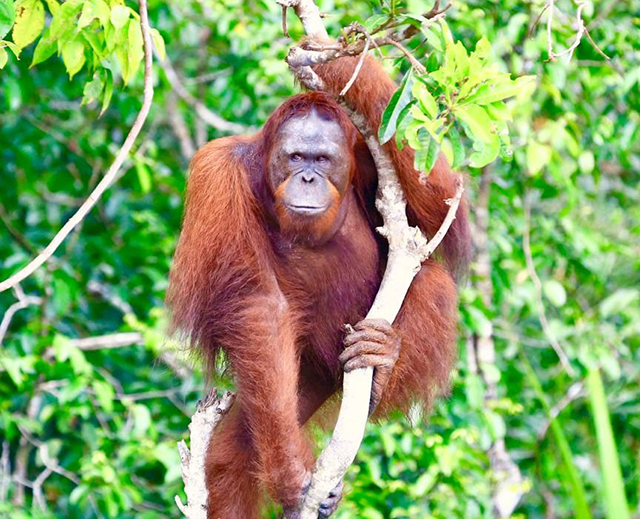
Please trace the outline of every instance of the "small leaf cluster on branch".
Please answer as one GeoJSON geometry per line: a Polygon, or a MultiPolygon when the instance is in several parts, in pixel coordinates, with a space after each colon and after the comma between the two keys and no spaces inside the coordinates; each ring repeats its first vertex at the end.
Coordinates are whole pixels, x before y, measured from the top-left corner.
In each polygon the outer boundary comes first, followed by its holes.
{"type": "Polygon", "coordinates": [[[507,123],[510,119],[510,113],[503,101],[517,95],[523,97],[532,94],[534,76],[524,76],[513,80],[509,73],[500,71],[490,60],[490,43],[484,38],[477,43],[475,51],[469,54],[461,42],[455,42],[446,24],[442,22],[436,27],[427,29],[426,38],[436,52],[429,55],[425,76],[411,69],[405,75],[401,87],[396,93],[385,111],[379,133],[380,142],[387,142],[395,135],[399,148],[407,143],[416,150],[415,168],[426,173],[430,172],[442,150],[454,169],[465,164],[465,150],[462,135],[466,136],[473,148],[468,161],[471,167],[480,168],[492,162],[500,155],[503,160],[510,160],[511,155],[509,133],[507,123]]]}

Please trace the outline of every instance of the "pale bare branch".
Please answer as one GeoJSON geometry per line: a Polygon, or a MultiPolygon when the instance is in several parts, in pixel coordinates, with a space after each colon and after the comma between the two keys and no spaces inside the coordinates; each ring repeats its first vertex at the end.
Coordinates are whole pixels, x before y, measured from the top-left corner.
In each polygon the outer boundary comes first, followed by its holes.
{"type": "Polygon", "coordinates": [[[158,62],[163,71],[167,80],[176,94],[184,101],[195,110],[196,115],[206,123],[216,129],[222,132],[233,133],[243,133],[250,129],[244,125],[226,120],[206,107],[203,103],[196,99],[184,86],[179,76],[168,57],[163,60],[158,62]]]}

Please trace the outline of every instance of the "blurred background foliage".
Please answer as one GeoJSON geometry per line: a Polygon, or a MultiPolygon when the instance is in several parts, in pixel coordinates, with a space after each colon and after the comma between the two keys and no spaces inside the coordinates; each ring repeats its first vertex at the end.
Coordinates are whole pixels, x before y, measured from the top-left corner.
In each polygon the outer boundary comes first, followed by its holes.
{"type": "MultiPolygon", "coordinates": [[[[490,42],[490,58],[513,77],[536,75],[533,94],[508,102],[513,153],[479,170],[465,162],[477,245],[473,270],[461,291],[460,357],[451,392],[428,419],[415,416],[370,426],[356,463],[347,476],[347,494],[338,518],[496,517],[492,502],[502,483],[496,448],[516,467],[506,491],[518,499],[516,517],[628,517],[640,514],[640,113],[640,0],[584,2],[582,14],[591,37],[612,60],[606,61],[585,38],[572,55],[548,61],[548,37],[543,0],[458,0],[445,17],[454,38],[471,51],[483,36],[490,42]]],[[[291,41],[283,36],[279,10],[272,1],[150,0],[149,9],[157,46],[166,45],[167,62],[154,64],[155,97],[151,115],[118,181],[47,265],[21,284],[30,304],[16,312],[0,349],[0,516],[15,518],[83,517],[154,518],[180,516],[172,498],[182,489],[176,440],[186,436],[188,420],[203,387],[202,376],[165,337],[164,296],[171,257],[179,230],[187,165],[194,147],[226,133],[225,126],[206,124],[193,105],[193,97],[224,120],[258,128],[279,103],[297,90],[283,60],[291,41]],[[171,71],[175,72],[188,96],[179,96],[171,71]]],[[[143,94],[137,4],[111,1],[0,1],[0,48],[0,160],[0,277],[5,279],[39,251],[81,203],[109,165],[137,114],[143,94]],[[10,32],[9,7],[28,8],[34,24],[49,33],[10,32]],[[67,9],[70,17],[51,36],[51,12],[67,9]],[[89,2],[96,15],[81,22],[81,13],[89,2]]],[[[377,0],[318,1],[334,36],[339,27],[382,11],[377,0]]],[[[577,3],[558,0],[550,33],[556,53],[575,40],[577,3]]],[[[429,10],[431,2],[408,0],[393,6],[415,14],[429,10]]],[[[425,63],[433,47],[418,36],[410,46],[425,63]]],[[[407,70],[406,60],[384,60],[398,81],[407,70]]],[[[0,311],[17,303],[15,293],[0,293],[0,311]]],[[[288,15],[293,39],[303,34],[293,14],[288,15]]]]}

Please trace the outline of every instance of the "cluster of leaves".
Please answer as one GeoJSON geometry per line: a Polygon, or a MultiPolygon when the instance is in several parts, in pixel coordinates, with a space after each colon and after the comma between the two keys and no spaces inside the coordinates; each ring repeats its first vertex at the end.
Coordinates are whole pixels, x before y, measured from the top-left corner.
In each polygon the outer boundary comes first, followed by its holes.
{"type": "Polygon", "coordinates": [[[490,61],[491,47],[487,38],[483,37],[477,42],[475,51],[469,54],[460,40],[455,42],[446,22],[441,21],[436,28],[428,28],[424,30],[427,41],[433,50],[426,62],[425,74],[416,74],[413,67],[407,72],[400,87],[393,97],[385,111],[379,131],[379,138],[382,143],[386,143],[395,136],[398,147],[403,147],[407,142],[415,151],[415,168],[429,174],[442,151],[455,169],[467,165],[474,168],[481,168],[494,161],[499,155],[504,160],[510,160],[512,153],[507,123],[511,120],[511,113],[503,101],[516,95],[521,102],[531,95],[534,76],[523,76],[512,81],[510,72],[501,71],[498,63],[490,61]],[[466,136],[472,143],[473,151],[468,157],[465,152],[462,135],[466,136]]]}
{"type": "MultiPolygon", "coordinates": [[[[488,237],[493,295],[486,304],[472,274],[461,294],[461,356],[451,394],[428,420],[400,419],[370,427],[355,467],[349,474],[341,517],[493,517],[491,498],[495,483],[486,451],[494,440],[502,440],[525,477],[525,494],[516,513],[523,517],[624,517],[639,506],[640,338],[640,194],[640,71],[637,2],[603,4],[603,16],[583,11],[593,38],[613,60],[608,65],[585,40],[572,59],[547,62],[546,30],[529,31],[543,6],[541,2],[465,0],[446,12],[449,28],[435,24],[406,45],[431,73],[424,76],[412,72],[413,84],[409,87],[407,59],[383,62],[403,84],[406,111],[395,128],[420,151],[425,134],[455,161],[453,131],[458,133],[466,163],[498,149],[498,159],[478,174],[491,174],[488,237]],[[515,84],[524,91],[517,101],[468,102],[492,116],[495,110],[504,118],[468,124],[460,114],[462,90],[469,80],[461,71],[473,69],[476,85],[464,95],[514,92],[515,84]],[[482,366],[485,378],[478,376],[467,353],[477,336],[494,338],[496,361],[482,366]],[[530,233],[531,259],[543,286],[539,294],[522,247],[525,230],[530,233]],[[574,371],[568,375],[549,343],[548,332],[561,344],[574,371]],[[497,385],[498,399],[485,406],[486,376],[497,385]],[[549,329],[540,326],[539,297],[543,302],[549,329]],[[510,141],[513,154],[510,163],[499,157],[510,141]],[[538,83],[516,79],[534,73],[538,83]],[[508,140],[502,123],[510,118],[508,140]],[[419,129],[407,135],[409,122],[419,129]]],[[[181,156],[174,118],[177,114],[198,146],[221,133],[203,126],[189,106],[177,100],[157,65],[155,103],[133,159],[78,234],[65,243],[54,261],[23,283],[25,293],[41,297],[41,303],[18,311],[4,340],[0,360],[0,435],[13,475],[23,465],[25,479],[33,483],[54,459],[66,472],[50,474],[43,482],[41,501],[15,480],[7,481],[0,462],[0,516],[12,518],[93,517],[143,518],[180,517],[172,498],[181,488],[175,440],[187,435],[187,424],[203,383],[197,376],[171,369],[157,359],[164,332],[163,302],[170,259],[178,235],[188,157],[181,156]],[[144,345],[86,351],[70,340],[117,332],[142,332],[144,345]]],[[[0,147],[0,276],[4,279],[39,251],[79,205],[113,156],[139,110],[142,86],[140,69],[127,68],[127,88],[119,88],[125,51],[131,25],[139,25],[134,4],[105,1],[109,17],[99,2],[18,2],[0,1],[0,52],[8,50],[0,83],[0,141],[11,145],[0,147]],[[78,7],[49,58],[30,69],[36,51],[65,5],[78,7]],[[24,47],[17,48],[14,23],[24,4],[44,13],[44,24],[24,47]],[[71,80],[62,47],[75,38],[81,40],[85,62],[71,80]],[[99,119],[107,86],[80,105],[95,74],[114,85],[111,104],[99,119]]],[[[296,91],[283,59],[291,42],[282,36],[279,8],[271,0],[210,2],[179,0],[172,2],[149,1],[151,23],[168,43],[169,55],[189,91],[225,119],[259,126],[284,98],[296,91]]],[[[423,23],[419,16],[433,7],[429,0],[321,0],[332,35],[355,19],[378,18],[371,30],[386,23],[423,23]]],[[[556,18],[551,33],[557,50],[574,40],[572,1],[556,0],[556,7],[568,16],[556,18]]],[[[477,206],[480,180],[471,177],[467,187],[471,206],[477,206]]],[[[16,302],[11,293],[0,294],[0,312],[16,302]]],[[[291,14],[289,28],[295,40],[303,33],[291,14]]]]}
{"type": "MultiPolygon", "coordinates": [[[[4,0],[0,5],[0,38],[4,37],[12,26],[12,41],[0,41],[0,46],[5,45],[11,49],[18,59],[23,49],[39,38],[32,57],[31,67],[38,65],[57,53],[62,59],[70,80],[86,66],[91,79],[86,82],[83,93],[83,104],[101,99],[103,112],[112,98],[115,77],[121,77],[125,86],[139,69],[144,56],[142,34],[139,14],[124,4],[124,0],[70,0],[60,3],[56,0],[45,0],[51,20],[45,28],[45,8],[43,0],[4,0]]],[[[165,50],[164,42],[157,29],[152,29],[152,37],[160,56],[164,60],[165,50]]],[[[5,50],[0,47],[0,70],[6,64],[8,57],[5,50]]]]}

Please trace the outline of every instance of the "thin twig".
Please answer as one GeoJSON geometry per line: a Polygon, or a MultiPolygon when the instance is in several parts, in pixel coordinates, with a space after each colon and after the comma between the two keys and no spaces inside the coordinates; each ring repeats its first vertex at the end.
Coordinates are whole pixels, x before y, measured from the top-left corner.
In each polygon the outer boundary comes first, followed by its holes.
{"type": "Polygon", "coordinates": [[[554,4],[554,0],[549,0],[548,4],[547,31],[547,44],[548,60],[553,60],[554,58],[553,48],[552,31],[554,12],[555,5],[554,4]]]}
{"type": "MultiPolygon", "coordinates": [[[[347,43],[347,39],[343,36],[338,42],[330,42],[306,41],[301,46],[291,48],[287,57],[287,62],[289,66],[297,70],[303,67],[308,67],[329,62],[344,56],[356,56],[364,52],[365,47],[368,43],[367,38],[360,38],[351,44],[347,43]]],[[[371,44],[377,48],[390,45],[399,49],[410,61],[420,74],[426,73],[424,67],[400,42],[408,39],[419,32],[415,26],[410,26],[400,33],[388,34],[371,40],[371,44]]],[[[432,15],[427,12],[428,27],[443,18],[450,5],[432,15]]],[[[358,31],[355,25],[346,28],[344,32],[346,36],[358,31]]]]}
{"type": "Polygon", "coordinates": [[[290,38],[287,25],[287,12],[288,8],[286,5],[282,5],[281,8],[282,11],[281,16],[282,27],[283,33],[286,38],[290,38]]]}
{"type": "Polygon", "coordinates": [[[549,5],[547,2],[534,21],[527,33],[527,38],[531,38],[533,33],[539,22],[545,12],[549,7],[549,5]]]}
{"type": "Polygon", "coordinates": [[[158,62],[163,71],[167,80],[175,93],[185,102],[194,109],[199,118],[212,127],[222,132],[235,133],[244,133],[249,129],[244,125],[226,120],[209,109],[192,95],[188,91],[184,86],[181,79],[167,56],[163,61],[158,62]]]}
{"type": "Polygon", "coordinates": [[[582,16],[583,10],[587,4],[584,0],[576,1],[577,8],[576,13],[577,30],[575,38],[568,48],[558,53],[553,50],[552,28],[554,18],[555,0],[548,0],[529,31],[528,37],[530,36],[544,12],[548,10],[547,25],[547,45],[548,61],[552,61],[561,56],[568,55],[570,60],[577,47],[579,46],[584,36],[598,53],[606,59],[610,59],[599,47],[592,38],[582,16]]]}
{"type": "Polygon", "coordinates": [[[28,252],[32,254],[36,254],[38,252],[36,250],[29,242],[13,225],[11,221],[10,217],[2,203],[0,203],[0,219],[3,223],[7,230],[18,244],[22,247],[28,252]]]}
{"type": "Polygon", "coordinates": [[[70,340],[71,344],[84,351],[88,351],[108,349],[114,349],[126,347],[133,345],[145,344],[142,334],[137,332],[131,332],[129,333],[117,333],[99,336],[84,338],[70,340]]]}
{"type": "Polygon", "coordinates": [[[382,44],[388,44],[393,46],[399,49],[407,58],[416,72],[420,75],[426,74],[426,69],[408,49],[403,45],[399,42],[392,39],[386,39],[388,40],[383,40],[382,44]]]}
{"type": "Polygon", "coordinates": [[[147,0],[140,0],[140,19],[143,38],[145,59],[143,100],[141,109],[128,135],[109,169],[98,185],[79,209],[67,222],[43,251],[26,266],[0,284],[0,292],[15,286],[34,272],[43,264],[51,258],[61,244],[78,224],[82,221],[95,205],[104,193],[111,185],[136,140],[149,113],[153,97],[152,58],[152,45],[147,10],[147,0]]]}
{"type": "Polygon", "coordinates": [[[19,284],[14,285],[14,292],[18,301],[12,304],[6,311],[0,324],[0,345],[2,345],[5,335],[16,312],[31,305],[37,305],[42,302],[42,298],[35,296],[26,295],[19,284]]]}
{"type": "Polygon", "coordinates": [[[464,184],[462,176],[460,174],[456,179],[456,190],[453,198],[445,200],[445,203],[450,206],[446,216],[437,232],[434,235],[428,242],[427,244],[419,249],[421,256],[421,261],[424,261],[432,255],[443,240],[456,217],[457,212],[464,190],[464,184]]]}
{"type": "Polygon", "coordinates": [[[584,389],[584,385],[582,381],[578,381],[571,385],[566,393],[560,401],[553,406],[549,413],[548,417],[538,432],[537,437],[538,442],[541,442],[545,436],[552,421],[567,407],[574,401],[579,398],[583,397],[587,394],[584,389]]]}
{"type": "Polygon", "coordinates": [[[585,34],[587,38],[595,50],[602,56],[607,60],[611,60],[611,58],[601,50],[601,49],[595,42],[592,38],[589,29],[585,26],[584,28],[585,34]]]}
{"type": "Polygon", "coordinates": [[[355,82],[362,68],[365,59],[368,53],[370,44],[371,43],[371,39],[367,34],[365,46],[361,54],[352,76],[339,95],[341,97],[345,96],[346,94],[355,82]]]}

